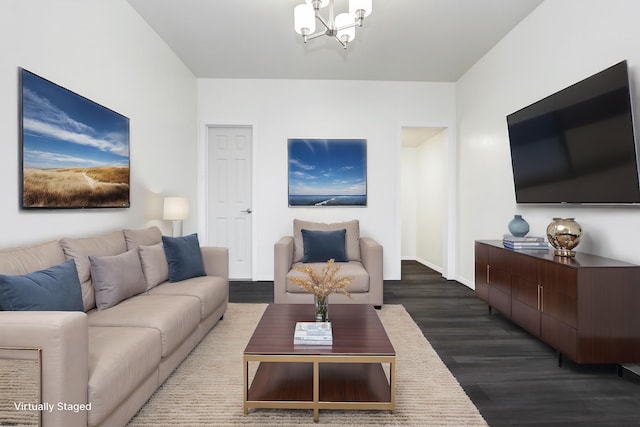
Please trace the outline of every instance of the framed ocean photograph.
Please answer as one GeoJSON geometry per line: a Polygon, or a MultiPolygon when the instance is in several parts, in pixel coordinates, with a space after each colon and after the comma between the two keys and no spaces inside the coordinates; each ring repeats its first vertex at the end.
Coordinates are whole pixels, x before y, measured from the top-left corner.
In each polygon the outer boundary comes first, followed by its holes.
{"type": "Polygon", "coordinates": [[[28,209],[129,208],[130,203],[129,119],[122,115],[24,69],[20,69],[20,89],[21,183],[21,208],[28,209]]]}
{"type": "Polygon", "coordinates": [[[367,170],[366,139],[307,139],[293,138],[288,140],[288,203],[290,207],[311,206],[367,206],[367,170]]]}

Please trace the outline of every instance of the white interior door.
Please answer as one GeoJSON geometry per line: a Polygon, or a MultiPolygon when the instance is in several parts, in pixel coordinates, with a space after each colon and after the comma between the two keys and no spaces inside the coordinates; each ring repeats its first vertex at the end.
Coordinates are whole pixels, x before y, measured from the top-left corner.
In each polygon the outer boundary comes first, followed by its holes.
{"type": "Polygon", "coordinates": [[[229,275],[231,279],[252,279],[252,222],[251,218],[252,208],[252,128],[248,126],[209,126],[207,130],[207,223],[208,243],[229,248],[229,275]]]}

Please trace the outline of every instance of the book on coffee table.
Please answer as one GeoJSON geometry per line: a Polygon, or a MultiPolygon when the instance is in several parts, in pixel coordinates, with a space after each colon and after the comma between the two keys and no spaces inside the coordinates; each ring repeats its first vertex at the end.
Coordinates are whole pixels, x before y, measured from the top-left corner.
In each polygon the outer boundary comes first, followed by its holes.
{"type": "Polygon", "coordinates": [[[332,337],[332,333],[331,322],[297,322],[294,334],[294,345],[332,345],[333,342],[332,337]]]}

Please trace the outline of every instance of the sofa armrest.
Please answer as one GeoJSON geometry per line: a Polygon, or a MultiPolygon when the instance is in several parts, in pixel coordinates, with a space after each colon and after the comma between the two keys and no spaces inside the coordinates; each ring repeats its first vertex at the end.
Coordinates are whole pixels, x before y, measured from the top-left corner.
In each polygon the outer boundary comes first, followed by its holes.
{"type": "Polygon", "coordinates": [[[44,426],[87,426],[87,410],[76,411],[60,410],[57,404],[87,404],[89,368],[88,357],[88,326],[87,317],[84,312],[72,312],[2,311],[0,315],[0,347],[11,348],[41,348],[41,376],[42,403],[54,404],[52,412],[42,411],[42,421],[44,426]]]}
{"type": "Polygon", "coordinates": [[[208,276],[219,276],[228,280],[229,276],[229,255],[228,248],[222,247],[204,246],[206,247],[201,247],[201,251],[202,255],[205,272],[208,276]]]}
{"type": "Polygon", "coordinates": [[[372,238],[362,237],[360,239],[360,246],[362,263],[369,276],[370,284],[369,291],[371,304],[377,306],[382,306],[383,302],[383,246],[372,238]]]}
{"type": "Polygon", "coordinates": [[[291,269],[293,264],[294,248],[294,240],[293,236],[285,236],[275,243],[274,248],[274,303],[282,303],[286,302],[286,287],[287,275],[291,269]]]}

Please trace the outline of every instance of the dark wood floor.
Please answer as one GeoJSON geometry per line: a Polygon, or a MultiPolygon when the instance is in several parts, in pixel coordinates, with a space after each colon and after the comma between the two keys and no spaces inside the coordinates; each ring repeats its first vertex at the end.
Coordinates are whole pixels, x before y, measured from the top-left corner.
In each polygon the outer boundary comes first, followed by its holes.
{"type": "MultiPolygon", "coordinates": [[[[489,313],[486,305],[475,296],[472,290],[457,282],[444,280],[438,273],[416,262],[403,262],[401,281],[385,281],[384,303],[403,305],[471,399],[491,426],[640,426],[640,378],[627,372],[618,377],[616,365],[578,365],[564,358],[562,367],[558,367],[558,357],[555,351],[497,313],[489,313]]],[[[273,282],[230,282],[230,302],[273,302],[273,282]]]]}

